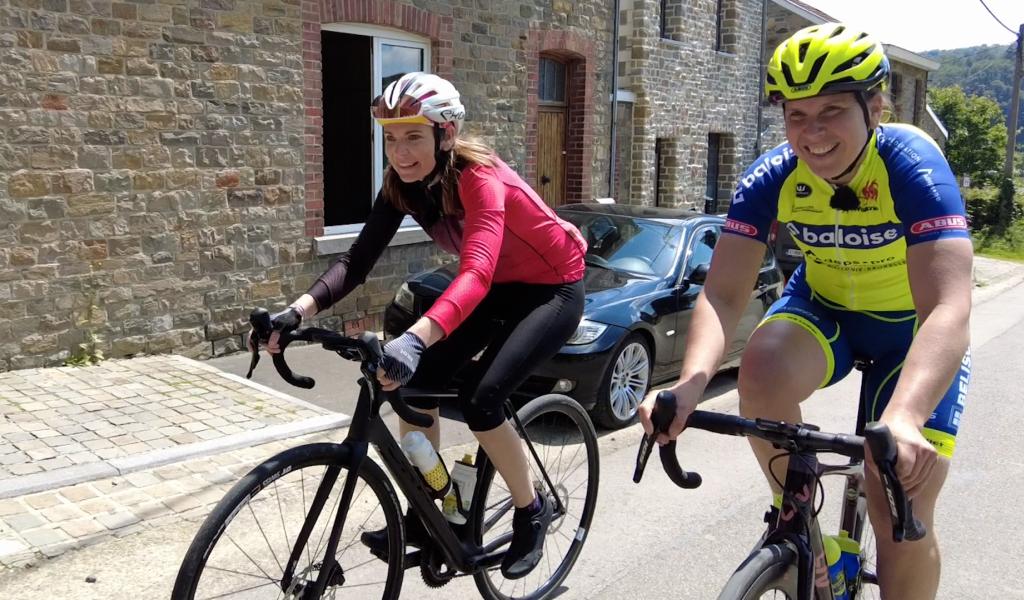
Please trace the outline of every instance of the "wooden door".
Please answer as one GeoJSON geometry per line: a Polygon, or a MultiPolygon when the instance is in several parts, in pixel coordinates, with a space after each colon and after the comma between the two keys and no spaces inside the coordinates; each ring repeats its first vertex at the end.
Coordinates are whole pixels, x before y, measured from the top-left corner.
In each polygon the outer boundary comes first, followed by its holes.
{"type": "Polygon", "coordinates": [[[541,106],[539,110],[537,162],[537,182],[536,191],[549,206],[555,207],[565,203],[566,157],[565,139],[566,129],[566,107],[547,107],[541,106]]]}

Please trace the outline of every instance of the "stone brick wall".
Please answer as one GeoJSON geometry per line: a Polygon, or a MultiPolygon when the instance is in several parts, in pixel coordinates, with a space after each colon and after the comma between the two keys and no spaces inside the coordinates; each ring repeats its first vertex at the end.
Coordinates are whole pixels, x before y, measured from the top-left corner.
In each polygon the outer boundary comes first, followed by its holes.
{"type": "MultiPolygon", "coordinates": [[[[668,3],[671,12],[666,22],[668,39],[660,36],[660,2],[653,0],[633,0],[623,8],[633,34],[624,49],[626,68],[624,82],[636,96],[631,147],[630,203],[653,206],[656,188],[660,205],[703,208],[706,183],[708,133],[720,133],[732,141],[720,171],[720,179],[734,182],[745,167],[754,157],[753,149],[756,138],[758,90],[760,77],[762,1],[756,0],[722,0],[722,51],[715,51],[719,0],[677,0],[668,3]],[[660,147],[673,149],[673,173],[666,173],[663,165],[661,187],[655,181],[655,148],[658,139],[663,140],[660,147]]],[[[719,191],[718,209],[727,206],[728,192],[719,191]]]]}
{"type": "MultiPolygon", "coordinates": [[[[156,0],[144,3],[97,0],[0,0],[0,347],[0,370],[58,364],[74,356],[116,356],[173,351],[200,357],[239,349],[251,307],[282,304],[304,291],[332,257],[314,257],[312,236],[322,228],[322,197],[315,197],[317,172],[318,71],[305,54],[321,23],[338,21],[403,23],[421,30],[431,14],[448,24],[448,38],[438,35],[439,48],[449,48],[452,77],[468,99],[470,129],[482,134],[511,164],[523,171],[532,148],[526,145],[531,31],[561,29],[591,42],[590,166],[585,183],[596,196],[606,192],[611,24],[607,2],[534,1],[529,2],[341,0],[324,5],[308,0],[156,0]]],[[[378,315],[403,277],[441,261],[430,244],[389,249],[362,290],[339,304],[325,318],[327,324],[348,329],[379,328],[378,315]]]]}

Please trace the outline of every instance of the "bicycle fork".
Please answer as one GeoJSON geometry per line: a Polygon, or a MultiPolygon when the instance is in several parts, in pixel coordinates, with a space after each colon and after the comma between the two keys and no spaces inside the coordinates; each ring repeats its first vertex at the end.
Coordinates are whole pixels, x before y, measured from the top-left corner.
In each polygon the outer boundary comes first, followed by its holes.
{"type": "Polygon", "coordinates": [[[292,550],[281,581],[281,589],[288,597],[301,598],[320,598],[328,585],[343,585],[345,576],[335,558],[337,548],[358,479],[358,475],[363,461],[366,457],[368,444],[360,443],[347,444],[351,452],[351,459],[338,506],[338,513],[335,518],[314,587],[301,589],[295,579],[294,572],[303,551],[307,549],[307,542],[314,527],[319,520],[327,500],[343,467],[336,465],[328,467],[320,483],[292,550]]]}

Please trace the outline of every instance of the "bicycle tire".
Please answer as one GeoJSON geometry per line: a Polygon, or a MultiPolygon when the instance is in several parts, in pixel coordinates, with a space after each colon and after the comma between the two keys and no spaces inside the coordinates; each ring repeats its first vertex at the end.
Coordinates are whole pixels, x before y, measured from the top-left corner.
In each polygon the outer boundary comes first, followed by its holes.
{"type": "MultiPolygon", "coordinates": [[[[258,465],[233,486],[206,518],[192,542],[180,567],[171,596],[172,600],[198,600],[222,595],[218,589],[237,579],[243,585],[262,583],[230,593],[244,593],[246,598],[282,598],[280,579],[275,573],[287,562],[302,524],[308,514],[307,499],[311,500],[328,469],[339,468],[339,473],[313,529],[306,539],[294,571],[293,581],[306,587],[314,584],[324,562],[322,558],[340,501],[342,487],[350,470],[351,456],[347,445],[322,443],[304,445],[284,451],[258,465]],[[272,559],[258,549],[261,537],[272,559]],[[283,533],[283,544],[277,545],[278,533],[283,533]],[[242,569],[254,567],[255,573],[244,573],[242,569]],[[279,516],[272,514],[275,507],[282,512],[279,516]]],[[[333,583],[327,588],[332,598],[371,598],[365,587],[346,592],[344,584],[378,585],[382,600],[398,599],[405,573],[402,565],[404,534],[400,504],[389,479],[375,462],[367,458],[362,463],[345,526],[335,556],[337,563],[356,564],[335,573],[344,583],[333,583]],[[358,540],[360,531],[384,527],[389,531],[389,557],[397,557],[386,562],[374,557],[358,540]],[[386,569],[384,580],[378,583],[376,570],[386,569]],[[372,568],[374,580],[368,580],[372,568]]]]}
{"type": "Polygon", "coordinates": [[[741,564],[732,575],[719,596],[719,600],[755,600],[760,599],[770,592],[777,592],[769,598],[781,598],[796,600],[798,587],[796,563],[797,555],[793,548],[784,544],[776,544],[755,549],[741,564]]]}
{"type": "Polygon", "coordinates": [[[870,522],[864,522],[861,526],[861,531],[856,534],[860,549],[860,567],[857,580],[850,592],[850,600],[876,600],[882,597],[877,582],[877,550],[873,528],[870,522]]]}
{"type": "MultiPolygon", "coordinates": [[[[545,539],[545,554],[538,566],[523,579],[505,580],[497,567],[475,573],[474,578],[482,597],[488,600],[540,600],[557,591],[577,560],[584,544],[595,512],[599,479],[599,459],[596,433],[589,417],[576,401],[563,395],[551,394],[536,398],[519,409],[517,413],[565,509],[561,515],[556,515],[545,539]],[[564,547],[564,555],[551,567],[552,556],[564,547]],[[580,451],[586,452],[581,461],[576,460],[580,451]],[[566,451],[571,442],[574,452],[566,451]],[[576,481],[585,474],[585,482],[576,481]],[[585,463],[586,472],[580,472],[585,463]]],[[[503,480],[495,478],[496,472],[492,463],[486,460],[486,465],[478,474],[479,482],[474,496],[471,529],[474,542],[484,545],[486,536],[492,540],[508,536],[511,530],[512,505],[510,496],[503,480]]],[[[544,494],[552,492],[535,464],[534,455],[527,450],[532,475],[544,494]]]]}

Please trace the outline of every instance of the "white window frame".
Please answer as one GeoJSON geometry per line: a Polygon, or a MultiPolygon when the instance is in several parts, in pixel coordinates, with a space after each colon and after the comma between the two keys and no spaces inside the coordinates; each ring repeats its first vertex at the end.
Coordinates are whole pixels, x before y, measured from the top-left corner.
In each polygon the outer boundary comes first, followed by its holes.
{"type": "MultiPolygon", "coordinates": [[[[322,24],[323,30],[369,37],[373,40],[372,60],[372,95],[367,100],[367,112],[371,99],[382,93],[381,84],[381,47],[386,44],[416,48],[422,51],[424,70],[430,71],[431,61],[431,44],[430,39],[392,28],[348,23],[322,24]]],[[[363,223],[357,224],[325,226],[324,235],[315,238],[315,247],[318,255],[332,254],[344,251],[349,247],[362,229],[363,223]]],[[[373,129],[372,138],[373,142],[368,150],[372,155],[374,196],[381,187],[383,180],[383,162],[381,154],[377,149],[383,147],[383,130],[376,122],[371,120],[373,129]]],[[[411,217],[406,216],[391,245],[414,243],[430,240],[411,217]]]]}

